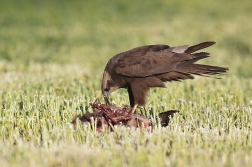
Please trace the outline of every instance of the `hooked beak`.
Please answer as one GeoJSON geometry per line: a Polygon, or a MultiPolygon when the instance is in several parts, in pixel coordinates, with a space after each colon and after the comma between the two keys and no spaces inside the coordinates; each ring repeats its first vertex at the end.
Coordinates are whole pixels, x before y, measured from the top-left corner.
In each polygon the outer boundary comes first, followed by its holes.
{"type": "Polygon", "coordinates": [[[105,100],[106,104],[110,104],[109,99],[109,91],[105,91],[103,95],[105,100]]]}

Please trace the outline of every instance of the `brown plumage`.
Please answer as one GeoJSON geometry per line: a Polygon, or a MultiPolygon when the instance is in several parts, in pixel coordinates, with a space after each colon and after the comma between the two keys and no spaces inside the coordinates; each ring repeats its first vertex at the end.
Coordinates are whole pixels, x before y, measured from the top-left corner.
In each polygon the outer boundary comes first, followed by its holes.
{"type": "Polygon", "coordinates": [[[175,47],[170,47],[167,45],[153,45],[141,46],[118,54],[111,58],[108,62],[105,68],[103,76],[102,85],[102,92],[105,99],[107,103],[109,103],[108,98],[110,93],[114,91],[119,88],[126,88],[128,91],[130,103],[131,107],[134,107],[133,112],[138,105],[144,105],[145,103],[148,90],[153,87],[165,87],[164,82],[169,81],[178,81],[186,79],[193,79],[193,75],[209,76],[224,73],[228,70],[228,68],[197,64],[193,64],[197,61],[209,57],[209,53],[204,52],[194,53],[194,52],[210,46],[216,43],[214,42],[205,42],[192,46],[187,45],[175,47]]]}

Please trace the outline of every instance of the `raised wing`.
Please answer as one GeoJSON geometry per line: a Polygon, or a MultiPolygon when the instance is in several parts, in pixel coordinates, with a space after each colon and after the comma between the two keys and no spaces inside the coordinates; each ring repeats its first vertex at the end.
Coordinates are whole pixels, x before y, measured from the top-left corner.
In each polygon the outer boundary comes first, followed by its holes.
{"type": "Polygon", "coordinates": [[[127,76],[132,77],[143,77],[160,74],[168,72],[173,71],[180,62],[183,61],[192,59],[191,55],[184,53],[180,53],[185,50],[190,46],[184,46],[176,48],[170,48],[169,46],[165,45],[148,45],[150,46],[145,46],[136,48],[126,52],[124,52],[115,56],[116,61],[115,59],[116,66],[115,64],[115,69],[118,74],[127,76]]]}
{"type": "Polygon", "coordinates": [[[208,53],[191,54],[194,52],[212,45],[216,42],[204,42],[199,44],[192,46],[187,45],[175,47],[170,47],[166,45],[151,45],[139,47],[119,54],[115,57],[115,70],[118,74],[127,76],[132,77],[144,77],[148,76],[161,74],[173,71],[178,67],[178,68],[182,66],[184,67],[197,61],[203,58],[208,57],[208,53]]]}

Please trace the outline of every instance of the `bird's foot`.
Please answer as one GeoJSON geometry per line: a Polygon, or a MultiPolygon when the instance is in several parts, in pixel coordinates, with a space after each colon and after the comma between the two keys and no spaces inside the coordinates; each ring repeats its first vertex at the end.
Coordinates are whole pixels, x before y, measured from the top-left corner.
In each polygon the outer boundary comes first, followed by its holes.
{"type": "Polygon", "coordinates": [[[139,104],[135,104],[131,112],[134,113],[138,105],[139,104]]]}

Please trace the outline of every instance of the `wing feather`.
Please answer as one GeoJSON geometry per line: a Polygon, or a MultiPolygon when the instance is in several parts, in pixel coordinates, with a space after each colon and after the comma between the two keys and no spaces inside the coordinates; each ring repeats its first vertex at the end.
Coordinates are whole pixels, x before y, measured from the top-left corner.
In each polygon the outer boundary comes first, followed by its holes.
{"type": "MultiPolygon", "coordinates": [[[[181,53],[179,54],[172,51],[175,48],[168,48],[168,47],[164,49],[155,50],[148,48],[141,48],[135,49],[119,54],[116,61],[115,70],[118,74],[131,77],[143,77],[155,75],[164,73],[172,71],[176,66],[179,62],[190,59],[193,59],[191,55],[185,53],[181,53]]],[[[155,45],[151,47],[160,48],[164,48],[163,45],[155,45]]]]}
{"type": "Polygon", "coordinates": [[[128,51],[119,54],[115,56],[115,70],[118,74],[130,77],[144,77],[162,74],[173,71],[177,68],[183,66],[189,65],[203,58],[207,58],[209,54],[204,52],[200,53],[190,54],[199,50],[210,46],[214,44],[214,42],[204,42],[199,44],[192,46],[187,45],[175,47],[170,47],[167,45],[150,45],[138,47],[128,51]]]}

